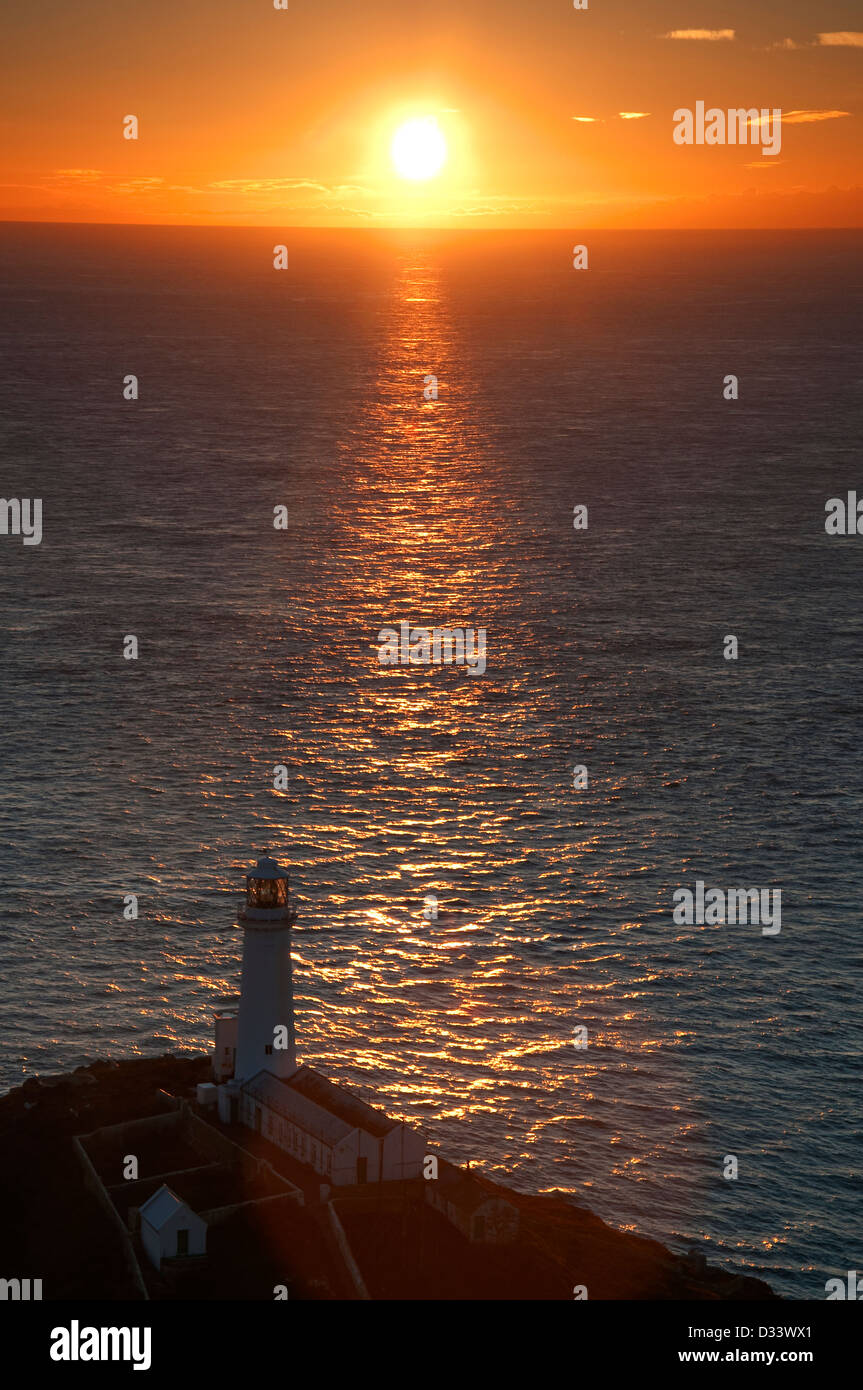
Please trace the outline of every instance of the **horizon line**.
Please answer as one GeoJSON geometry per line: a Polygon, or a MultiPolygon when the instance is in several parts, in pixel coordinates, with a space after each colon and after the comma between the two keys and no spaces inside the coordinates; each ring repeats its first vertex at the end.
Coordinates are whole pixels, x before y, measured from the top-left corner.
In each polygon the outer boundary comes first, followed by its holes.
{"type": "Polygon", "coordinates": [[[684,226],[641,227],[599,226],[578,227],[574,222],[551,227],[523,226],[469,226],[457,227],[415,224],[364,226],[321,224],[302,224],[290,226],[271,223],[180,223],[87,221],[0,217],[0,226],[105,227],[118,228],[198,231],[251,231],[266,230],[286,232],[449,232],[461,234],[529,232],[533,233],[558,232],[610,232],[633,233],[656,232],[761,232],[765,233],[798,232],[863,231],[863,222],[819,225],[765,227],[740,225],[700,227],[684,226]]]}

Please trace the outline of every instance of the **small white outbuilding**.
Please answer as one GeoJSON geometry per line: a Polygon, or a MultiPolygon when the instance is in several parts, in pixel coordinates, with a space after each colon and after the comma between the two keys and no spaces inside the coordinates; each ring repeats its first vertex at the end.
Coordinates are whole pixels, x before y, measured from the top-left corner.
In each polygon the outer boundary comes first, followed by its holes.
{"type": "Polygon", "coordinates": [[[204,1255],[206,1250],[207,1223],[188,1206],[171,1188],[164,1184],[140,1207],[140,1221],[141,1239],[149,1259],[158,1271],[163,1260],[204,1255]]]}

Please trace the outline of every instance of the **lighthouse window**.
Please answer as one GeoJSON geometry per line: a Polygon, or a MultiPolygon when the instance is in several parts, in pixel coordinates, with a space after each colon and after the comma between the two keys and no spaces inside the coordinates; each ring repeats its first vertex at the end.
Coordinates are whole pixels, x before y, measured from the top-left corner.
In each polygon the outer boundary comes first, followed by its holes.
{"type": "Polygon", "coordinates": [[[265,1047],[265,1055],[271,1056],[273,1052],[273,1046],[268,1043],[265,1047]]]}
{"type": "Polygon", "coordinates": [[[248,882],[247,902],[249,906],[269,910],[277,909],[286,905],[288,900],[288,879],[260,879],[250,878],[248,882]]]}

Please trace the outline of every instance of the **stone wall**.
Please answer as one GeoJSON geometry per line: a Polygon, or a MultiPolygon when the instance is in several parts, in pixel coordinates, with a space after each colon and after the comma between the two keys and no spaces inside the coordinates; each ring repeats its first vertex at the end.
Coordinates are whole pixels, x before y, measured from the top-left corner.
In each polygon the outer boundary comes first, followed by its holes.
{"type": "Polygon", "coordinates": [[[203,1211],[198,1214],[211,1226],[221,1225],[237,1212],[246,1209],[261,1210],[265,1208],[271,1209],[281,1204],[291,1203],[300,1206],[304,1205],[302,1192],[296,1189],[287,1192],[267,1197],[261,1198],[203,1211]]]}
{"type": "Polygon", "coordinates": [[[83,1145],[77,1137],[73,1137],[72,1142],[74,1150],[83,1168],[85,1184],[95,1196],[116,1233],[125,1266],[138,1297],[148,1301],[148,1294],[130,1236],[97,1173],[83,1145]]]}
{"type": "Polygon", "coordinates": [[[343,1227],[335,1208],[333,1201],[328,1201],[326,1206],[330,1227],[340,1255],[359,1299],[370,1301],[370,1296],[352,1251],[343,1227]]]}

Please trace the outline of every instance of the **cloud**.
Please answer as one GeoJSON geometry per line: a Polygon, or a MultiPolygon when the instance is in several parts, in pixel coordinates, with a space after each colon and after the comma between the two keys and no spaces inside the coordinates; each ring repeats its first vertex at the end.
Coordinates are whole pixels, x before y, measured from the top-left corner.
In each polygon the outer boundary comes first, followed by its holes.
{"type": "MultiPolygon", "coordinates": [[[[793,110],[788,112],[781,110],[781,126],[792,124],[813,123],[849,116],[849,112],[837,110],[793,110]]],[[[763,125],[770,126],[773,118],[769,111],[766,115],[759,114],[755,117],[747,117],[747,125],[751,128],[758,128],[763,125]]]]}
{"type": "Polygon", "coordinates": [[[851,31],[839,31],[818,34],[817,39],[806,42],[799,42],[790,38],[786,38],[768,45],[768,50],[798,50],[819,46],[842,47],[863,47],[863,32],[851,31]]]}
{"type": "Polygon", "coordinates": [[[664,35],[665,38],[681,40],[706,40],[710,41],[731,40],[735,39],[735,30],[731,29],[714,30],[702,29],[682,29],[671,31],[664,35]]]}
{"type": "Polygon", "coordinates": [[[851,31],[837,31],[839,32],[818,33],[818,46],[863,47],[863,32],[851,31]]]}
{"type": "Polygon", "coordinates": [[[547,216],[547,208],[530,200],[502,196],[492,195],[474,204],[450,207],[445,215],[453,218],[470,217],[482,217],[506,215],[531,216],[547,216]]]}
{"type": "Polygon", "coordinates": [[[782,111],[782,125],[817,122],[849,116],[850,112],[838,110],[796,110],[788,112],[782,111]]]}
{"type": "MultiPolygon", "coordinates": [[[[651,115],[651,113],[641,112],[618,112],[617,117],[623,120],[635,120],[645,118],[651,115]]],[[[575,122],[584,123],[606,123],[606,118],[600,118],[589,116],[574,116],[570,118],[575,122]]]]}
{"type": "Polygon", "coordinates": [[[296,189],[307,189],[328,194],[331,190],[324,185],[313,181],[289,178],[247,179],[240,178],[223,180],[211,183],[208,187],[233,192],[277,192],[296,189]]]}
{"type": "Polygon", "coordinates": [[[75,182],[90,183],[97,182],[104,176],[102,171],[97,169],[75,168],[59,169],[54,171],[52,177],[65,182],[75,182]]]}
{"type": "Polygon", "coordinates": [[[324,198],[344,197],[349,195],[370,196],[374,191],[365,186],[354,183],[348,183],[329,186],[314,180],[298,178],[281,177],[277,178],[238,178],[215,181],[207,185],[207,189],[232,194],[270,194],[275,195],[303,191],[309,191],[320,195],[324,198]]]}
{"type": "Polygon", "coordinates": [[[156,176],[149,176],[113,183],[108,186],[110,192],[126,194],[136,194],[144,192],[163,191],[164,179],[156,176]]]}

